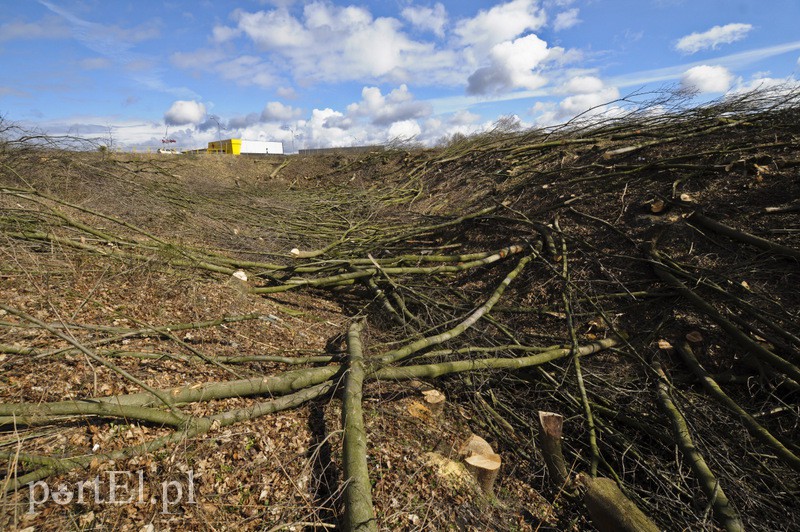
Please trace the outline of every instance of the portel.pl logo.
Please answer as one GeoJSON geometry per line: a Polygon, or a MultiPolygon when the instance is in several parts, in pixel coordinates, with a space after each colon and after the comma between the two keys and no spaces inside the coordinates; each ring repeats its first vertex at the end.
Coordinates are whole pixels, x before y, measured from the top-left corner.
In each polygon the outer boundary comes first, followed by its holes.
{"type": "Polygon", "coordinates": [[[58,505],[81,504],[93,501],[97,504],[114,504],[118,505],[133,504],[156,504],[160,502],[155,496],[160,495],[161,514],[169,514],[172,507],[183,502],[195,504],[194,475],[193,470],[189,470],[184,480],[168,480],[161,483],[160,493],[153,493],[149,499],[145,498],[144,472],[140,470],[135,472],[127,471],[106,471],[103,478],[99,475],[90,480],[77,482],[73,485],[60,484],[54,489],[45,481],[29,482],[29,513],[34,513],[37,506],[44,504],[50,501],[58,505]]]}

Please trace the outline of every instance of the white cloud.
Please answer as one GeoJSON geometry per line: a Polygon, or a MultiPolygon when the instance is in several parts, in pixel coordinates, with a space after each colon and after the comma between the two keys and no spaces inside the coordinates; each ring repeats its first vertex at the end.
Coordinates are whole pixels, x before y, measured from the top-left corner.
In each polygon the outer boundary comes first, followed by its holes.
{"type": "Polygon", "coordinates": [[[582,21],[578,18],[579,12],[579,8],[573,8],[558,14],[553,23],[553,27],[554,31],[559,31],[570,28],[580,23],[582,21]]]}
{"type": "Polygon", "coordinates": [[[459,21],[454,31],[460,38],[461,44],[468,46],[474,46],[481,50],[488,51],[496,44],[511,40],[528,31],[533,31],[542,27],[547,20],[544,11],[540,9],[537,0],[514,0],[495,6],[488,10],[482,10],[475,17],[459,21]]]}
{"type": "Polygon", "coordinates": [[[276,84],[277,79],[273,72],[271,64],[254,55],[242,55],[235,57],[228,57],[220,50],[199,50],[194,52],[175,52],[170,57],[170,62],[177,67],[197,71],[205,71],[210,72],[241,85],[254,85],[266,88],[271,88],[276,84]]]}
{"type": "Polygon", "coordinates": [[[744,39],[753,28],[752,24],[737,23],[733,23],[722,26],[715,26],[705,32],[699,33],[693,33],[679,39],[676,44],[675,49],[683,53],[692,54],[705,49],[715,49],[722,44],[729,44],[744,39]]]}
{"type": "Polygon", "coordinates": [[[566,98],[559,103],[559,115],[564,118],[575,116],[582,113],[589,112],[593,114],[605,113],[609,108],[605,105],[619,98],[619,90],[615,87],[604,87],[594,92],[578,94],[573,95],[566,98]]]}
{"type": "Polygon", "coordinates": [[[414,26],[424,31],[429,31],[439,37],[444,37],[444,29],[448,20],[446,9],[441,3],[436,3],[434,7],[416,6],[410,6],[402,10],[401,15],[414,26]]]}
{"type": "Polygon", "coordinates": [[[302,111],[291,106],[287,106],[280,102],[274,101],[266,104],[260,116],[261,120],[265,122],[275,122],[288,121],[299,118],[302,114],[302,111]]]}
{"type": "Polygon", "coordinates": [[[546,41],[539,39],[534,33],[515,40],[503,42],[494,46],[490,53],[490,64],[477,70],[469,77],[467,90],[468,94],[485,94],[502,92],[519,88],[531,90],[541,87],[547,83],[547,79],[539,72],[533,72],[551,57],[555,49],[548,49],[546,41]]]}
{"type": "Polygon", "coordinates": [[[556,92],[569,95],[557,103],[551,102],[537,102],[530,111],[536,118],[536,123],[540,126],[548,126],[563,123],[579,115],[583,117],[607,116],[619,111],[619,107],[614,106],[613,102],[619,98],[620,94],[618,88],[613,86],[608,86],[599,78],[592,76],[575,76],[562,85],[556,92]]]}
{"type": "Polygon", "coordinates": [[[563,86],[558,89],[558,92],[570,94],[582,94],[595,93],[600,91],[604,88],[604,83],[601,79],[594,76],[574,76],[567,81],[563,86]]]}
{"type": "MultiPolygon", "coordinates": [[[[543,50],[547,51],[546,61],[566,63],[575,59],[575,52],[550,47],[531,32],[543,27],[546,21],[542,0],[511,0],[478,12],[475,16],[449,22],[447,11],[441,2],[427,5],[404,1],[406,7],[400,11],[403,18],[375,17],[364,7],[338,5],[324,0],[317,0],[303,5],[250,12],[238,8],[231,14],[232,24],[215,26],[212,40],[221,45],[214,50],[172,54],[172,62],[180,67],[211,72],[242,85],[256,85],[271,89],[288,84],[288,78],[301,85],[355,81],[362,83],[404,83],[426,86],[467,86],[470,94],[486,94],[542,86],[546,81],[540,70],[543,50]],[[236,50],[246,49],[250,42],[259,49],[254,53],[237,55],[236,50]],[[429,32],[427,39],[414,29],[429,32]]],[[[577,22],[577,9],[564,10],[569,2],[557,2],[558,6],[546,4],[566,14],[559,21],[560,28],[577,22]]]]}
{"type": "Polygon", "coordinates": [[[189,101],[179,100],[174,102],[164,115],[165,122],[169,125],[179,125],[200,124],[205,116],[206,112],[206,108],[204,104],[196,101],[189,101]]]}
{"type": "Polygon", "coordinates": [[[404,120],[403,121],[395,122],[389,128],[387,136],[387,140],[411,140],[420,135],[422,131],[416,120],[404,120]]]}
{"type": "Polygon", "coordinates": [[[52,16],[47,16],[37,22],[30,23],[19,21],[7,22],[0,25],[0,42],[21,39],[54,39],[70,37],[70,29],[59,19],[52,16]]]}
{"type": "Polygon", "coordinates": [[[746,82],[740,79],[736,83],[734,88],[729,92],[732,94],[739,94],[754,91],[772,91],[789,93],[800,90],[800,81],[791,76],[784,78],[775,78],[764,76],[755,76],[746,82]]]}
{"type": "Polygon", "coordinates": [[[267,50],[286,47],[299,47],[311,45],[311,37],[303,25],[284,8],[280,8],[272,11],[261,11],[250,13],[240,10],[234,11],[233,15],[237,23],[235,28],[220,26],[214,27],[214,37],[219,42],[224,42],[244,33],[263,49],[267,50]]]}
{"type": "Polygon", "coordinates": [[[429,146],[450,142],[455,135],[462,136],[468,136],[492,127],[490,123],[480,124],[481,117],[479,115],[463,110],[452,114],[446,118],[438,117],[433,117],[425,120],[421,127],[421,133],[414,138],[414,140],[429,146]]]}
{"type": "Polygon", "coordinates": [[[453,114],[449,122],[453,125],[459,126],[472,125],[476,123],[480,120],[480,116],[471,112],[467,110],[462,110],[453,114]]]}
{"type": "MultiPolygon", "coordinates": [[[[746,69],[752,65],[769,58],[795,51],[800,49],[800,41],[794,41],[776,45],[752,49],[715,58],[714,63],[732,70],[741,70],[746,69]]],[[[702,61],[691,62],[691,63],[649,70],[634,72],[612,78],[608,81],[619,87],[638,87],[650,83],[679,80],[688,67],[703,65],[702,61]]]]}
{"type": "Polygon", "coordinates": [[[289,86],[279,87],[276,91],[277,95],[283,98],[289,99],[293,99],[297,98],[297,94],[294,88],[289,86]]]}
{"type": "Polygon", "coordinates": [[[699,65],[689,69],[681,76],[681,84],[683,88],[704,93],[725,92],[730,88],[733,82],[734,78],[733,74],[725,67],[719,66],[699,65]]]}
{"type": "MultiPolygon", "coordinates": [[[[237,130],[261,123],[261,116],[257,113],[253,112],[243,116],[232,117],[227,123],[225,127],[227,131],[237,130]]],[[[198,127],[201,131],[216,129],[217,123],[213,120],[209,119],[198,127]]]]}
{"type": "Polygon", "coordinates": [[[215,26],[212,30],[212,39],[218,43],[222,43],[230,40],[240,35],[242,31],[238,28],[234,28],[227,26],[215,26]]]}
{"type": "MultiPolygon", "coordinates": [[[[66,118],[51,120],[38,120],[34,123],[19,123],[24,128],[31,127],[46,132],[51,135],[71,135],[93,139],[105,143],[111,142],[114,147],[150,145],[161,145],[160,141],[164,133],[164,123],[125,119],[110,121],[108,116],[81,115],[74,115],[66,118]]],[[[172,130],[169,137],[173,137],[172,130]]],[[[185,146],[192,146],[191,142],[185,146]]],[[[181,132],[175,132],[178,136],[181,132]]]]}
{"type": "MultiPolygon", "coordinates": [[[[283,63],[289,67],[288,73],[302,83],[378,80],[394,82],[403,81],[416,81],[431,84],[443,82],[456,85],[458,79],[451,74],[461,68],[455,52],[451,50],[439,50],[434,43],[412,40],[403,30],[403,23],[396,18],[384,17],[374,18],[368,10],[354,6],[338,6],[328,2],[317,1],[304,6],[301,17],[296,17],[286,8],[250,13],[239,9],[233,12],[235,27],[219,26],[213,32],[218,43],[244,36],[270,55],[270,64],[264,63],[264,79],[269,71],[273,80],[287,74],[274,65],[283,63]]],[[[438,29],[441,19],[432,23],[438,29]]],[[[224,65],[216,65],[215,69],[222,69],[224,65]]],[[[432,13],[438,14],[435,6],[432,13]]]]}
{"type": "Polygon", "coordinates": [[[363,87],[362,92],[362,100],[357,103],[350,104],[347,109],[350,116],[357,117],[368,117],[371,123],[375,125],[383,126],[402,121],[429,116],[432,112],[431,106],[424,102],[416,101],[404,83],[398,88],[391,91],[388,95],[384,96],[378,87],[363,87]]]}
{"type": "Polygon", "coordinates": [[[314,109],[310,118],[306,121],[299,121],[297,126],[301,129],[302,143],[304,148],[337,147],[368,143],[364,139],[349,131],[331,124],[335,123],[337,118],[344,118],[343,113],[327,108],[322,110],[318,109],[314,109]]]}

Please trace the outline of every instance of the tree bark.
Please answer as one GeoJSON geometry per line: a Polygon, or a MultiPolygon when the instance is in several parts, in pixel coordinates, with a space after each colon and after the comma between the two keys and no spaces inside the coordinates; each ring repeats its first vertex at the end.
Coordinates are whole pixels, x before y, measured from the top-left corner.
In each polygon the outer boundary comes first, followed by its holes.
{"type": "Polygon", "coordinates": [[[356,321],[351,324],[347,337],[349,360],[349,366],[345,379],[342,415],[342,423],[344,428],[343,449],[343,468],[345,481],[344,494],[345,520],[345,530],[352,531],[377,532],[378,528],[374,515],[367,459],[367,437],[364,425],[362,403],[362,392],[365,372],[360,334],[364,322],[356,321]]]}
{"type": "Polygon", "coordinates": [[[716,518],[727,532],[742,532],[744,528],[738,514],[723,491],[718,481],[695,446],[685,419],[675,405],[670,396],[666,375],[658,363],[654,363],[654,368],[660,376],[657,392],[662,409],[672,424],[676,442],[689,463],[700,483],[701,488],[710,501],[716,518]]]}

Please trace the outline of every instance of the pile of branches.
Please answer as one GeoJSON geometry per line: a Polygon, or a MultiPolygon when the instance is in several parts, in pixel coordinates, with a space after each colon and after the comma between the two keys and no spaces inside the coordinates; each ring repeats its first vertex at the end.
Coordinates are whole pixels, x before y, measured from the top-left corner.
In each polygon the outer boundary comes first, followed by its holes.
{"type": "MultiPolygon", "coordinates": [[[[18,307],[2,303],[10,327],[45,331],[63,344],[50,350],[2,344],[0,352],[19,357],[56,357],[79,352],[141,392],[41,402],[8,400],[0,405],[0,420],[6,427],[57,425],[80,416],[132,420],[172,430],[143,444],[107,452],[101,458],[120,459],[148,452],[240,422],[339,394],[343,411],[344,514],[341,519],[350,529],[375,529],[362,406],[363,388],[378,380],[436,379],[452,398],[473,408],[475,431],[493,435],[499,452],[532,464],[544,464],[539,411],[563,414],[568,478],[553,478],[552,495],[580,488],[578,478],[608,477],[661,528],[790,529],[798,512],[800,347],[799,239],[800,93],[782,90],[747,94],[695,108],[671,98],[607,119],[592,118],[551,130],[511,133],[501,130],[461,140],[442,150],[367,155],[341,165],[313,195],[301,186],[300,207],[256,216],[260,183],[238,191],[208,191],[212,201],[191,205],[204,213],[207,234],[219,223],[246,223],[262,233],[262,248],[249,234],[238,237],[238,249],[223,248],[213,233],[193,242],[179,241],[84,202],[74,202],[42,189],[7,158],[2,166],[0,225],[7,249],[59,250],[131,264],[144,263],[238,279],[247,297],[274,297],[308,290],[340,303],[351,319],[345,350],[304,356],[255,355],[217,356],[195,351],[184,358],[209,364],[233,376],[230,380],[157,389],[119,361],[132,354],[113,346],[128,338],[146,336],[179,343],[175,330],[217,326],[263,316],[211,317],[199,324],[164,324],[133,330],[114,329],[105,324],[48,323],[18,307]],[[192,404],[234,397],[258,397],[250,406],[196,415],[192,404]],[[301,368],[263,374],[258,363],[301,364],[301,368]],[[364,349],[361,333],[365,321],[382,343],[364,349]],[[78,340],[77,332],[89,329],[100,339],[78,340]]],[[[7,491],[93,461],[98,455],[56,457],[25,452],[22,446],[4,454],[16,467],[5,479],[7,491]]],[[[139,185],[140,193],[166,198],[164,186],[139,185]]],[[[291,161],[278,169],[295,185],[291,172],[304,161],[291,161]]],[[[22,275],[8,267],[2,276],[22,275]]]]}

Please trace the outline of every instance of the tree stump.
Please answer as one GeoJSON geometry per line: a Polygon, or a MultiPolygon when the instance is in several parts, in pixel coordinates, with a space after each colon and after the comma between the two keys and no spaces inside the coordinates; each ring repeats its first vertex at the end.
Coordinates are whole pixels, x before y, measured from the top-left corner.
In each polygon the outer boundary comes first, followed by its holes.
{"type": "Polygon", "coordinates": [[[489,443],[482,438],[473,434],[462,446],[460,450],[460,454],[464,455],[468,470],[476,480],[483,494],[488,497],[494,497],[494,484],[499,474],[499,470],[502,463],[501,456],[495,453],[489,443]]]}

